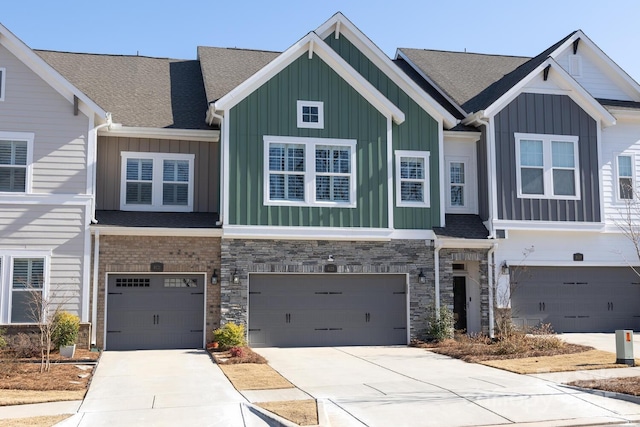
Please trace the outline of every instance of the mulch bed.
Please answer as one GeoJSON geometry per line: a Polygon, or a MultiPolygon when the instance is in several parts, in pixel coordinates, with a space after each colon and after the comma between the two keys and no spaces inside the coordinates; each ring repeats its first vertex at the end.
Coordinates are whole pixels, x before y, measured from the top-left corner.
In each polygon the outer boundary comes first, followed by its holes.
{"type": "Polygon", "coordinates": [[[208,350],[211,355],[217,364],[222,365],[250,363],[259,364],[266,364],[268,363],[266,359],[252,350],[248,347],[242,347],[242,356],[239,357],[233,356],[230,350],[208,350]]]}
{"type": "Polygon", "coordinates": [[[570,385],[578,387],[595,389],[605,391],[620,393],[635,396],[640,396],[640,377],[624,377],[622,378],[611,378],[596,380],[589,380],[575,381],[568,384],[570,385]]]}

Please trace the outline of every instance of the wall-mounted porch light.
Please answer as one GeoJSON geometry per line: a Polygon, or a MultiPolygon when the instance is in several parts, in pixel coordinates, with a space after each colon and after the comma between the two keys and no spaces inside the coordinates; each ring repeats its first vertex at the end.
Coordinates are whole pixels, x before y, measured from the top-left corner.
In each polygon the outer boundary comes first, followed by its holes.
{"type": "Polygon", "coordinates": [[[234,284],[239,284],[240,280],[240,279],[238,275],[237,269],[234,269],[234,271],[232,275],[231,276],[231,282],[234,284]]]}
{"type": "Polygon", "coordinates": [[[211,277],[211,283],[212,285],[216,285],[218,282],[217,268],[216,270],[215,268],[211,277]]]}
{"type": "Polygon", "coordinates": [[[505,275],[508,274],[509,274],[509,267],[506,260],[502,262],[501,267],[501,273],[505,275]]]}
{"type": "Polygon", "coordinates": [[[426,277],[423,272],[423,269],[420,269],[419,276],[418,274],[419,283],[424,284],[426,283],[426,277]]]}

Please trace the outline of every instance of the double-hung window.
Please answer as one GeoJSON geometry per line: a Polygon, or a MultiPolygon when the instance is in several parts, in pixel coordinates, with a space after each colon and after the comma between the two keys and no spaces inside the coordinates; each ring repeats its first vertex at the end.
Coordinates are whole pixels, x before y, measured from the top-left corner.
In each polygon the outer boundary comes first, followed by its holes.
{"type": "Polygon", "coordinates": [[[189,212],[193,210],[194,166],[194,154],[164,153],[146,153],[122,152],[121,197],[121,210],[130,210],[189,212]]]}
{"type": "Polygon", "coordinates": [[[30,133],[22,133],[0,132],[0,192],[26,193],[29,192],[29,187],[33,142],[34,135],[30,133]]]}
{"type": "Polygon", "coordinates": [[[425,151],[410,151],[398,150],[395,152],[396,166],[396,205],[402,207],[430,207],[429,177],[429,163],[430,153],[425,151]]]}
{"type": "Polygon", "coordinates": [[[518,197],[523,198],[569,199],[575,200],[580,198],[580,193],[578,145],[578,136],[572,136],[530,134],[515,133],[517,169],[516,174],[518,197]]]}
{"type": "Polygon", "coordinates": [[[264,136],[264,205],[327,206],[356,207],[355,156],[356,140],[351,140],[271,136],[264,136]]]}
{"type": "Polygon", "coordinates": [[[618,190],[617,194],[619,200],[632,200],[634,197],[635,188],[634,187],[635,182],[634,177],[634,159],[632,155],[625,154],[623,155],[618,155],[616,159],[617,171],[618,190]]]}
{"type": "Polygon", "coordinates": [[[42,315],[44,295],[45,273],[45,258],[21,258],[17,257],[12,259],[11,280],[11,296],[10,323],[38,323],[42,315]]]}

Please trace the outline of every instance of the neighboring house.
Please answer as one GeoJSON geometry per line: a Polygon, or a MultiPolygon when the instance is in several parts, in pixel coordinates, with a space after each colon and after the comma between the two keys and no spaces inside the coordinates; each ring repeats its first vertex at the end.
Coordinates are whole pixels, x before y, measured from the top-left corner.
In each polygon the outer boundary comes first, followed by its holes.
{"type": "Polygon", "coordinates": [[[90,224],[93,213],[93,194],[92,175],[96,154],[97,130],[106,125],[108,118],[105,111],[43,60],[4,27],[0,25],[0,324],[9,325],[8,332],[26,331],[37,319],[33,304],[43,300],[79,316],[82,322],[81,340],[88,344],[89,330],[90,297],[88,284],[90,279],[90,224]]]}
{"type": "MultiPolygon", "coordinates": [[[[204,346],[205,335],[219,325],[220,287],[214,282],[219,270],[221,229],[217,225],[219,206],[219,132],[205,124],[206,101],[199,62],[134,56],[97,55],[39,51],[40,55],[98,104],[112,113],[113,126],[98,134],[95,185],[96,215],[91,229],[93,243],[85,248],[87,259],[92,253],[92,286],[91,321],[95,326],[91,342],[106,349],[195,348],[204,346]]],[[[88,276],[84,284],[88,290],[88,276]]]]}
{"type": "Polygon", "coordinates": [[[199,53],[209,105],[208,121],[221,129],[222,184],[221,320],[247,323],[250,346],[402,344],[426,331],[429,311],[442,303],[453,307],[456,279],[461,307],[466,308],[466,276],[473,303],[470,330],[489,332],[488,275],[487,255],[493,244],[477,214],[477,201],[468,196],[469,205],[446,205],[450,186],[444,184],[443,158],[445,141],[450,137],[452,158],[471,167],[477,133],[445,132],[460,120],[410,78],[349,21],[339,13],[281,54],[200,47],[199,53]],[[445,212],[467,214],[459,221],[460,229],[476,231],[475,239],[466,239],[445,225],[445,212]],[[227,81],[246,65],[251,68],[234,81],[227,81]],[[434,232],[435,226],[441,231],[442,243],[434,232]]]}
{"type": "Polygon", "coordinates": [[[556,331],[612,332],[615,328],[640,328],[640,279],[628,265],[639,265],[634,247],[618,228],[628,202],[634,202],[631,189],[637,186],[638,163],[637,152],[640,147],[640,86],[612,61],[581,31],[576,31],[534,58],[513,57],[399,48],[396,60],[412,68],[420,82],[436,90],[464,115],[463,124],[475,127],[483,134],[477,146],[478,164],[479,213],[496,242],[495,263],[499,286],[496,294],[498,305],[512,308],[512,316],[516,324],[532,326],[542,322],[550,322],[556,331]]]}

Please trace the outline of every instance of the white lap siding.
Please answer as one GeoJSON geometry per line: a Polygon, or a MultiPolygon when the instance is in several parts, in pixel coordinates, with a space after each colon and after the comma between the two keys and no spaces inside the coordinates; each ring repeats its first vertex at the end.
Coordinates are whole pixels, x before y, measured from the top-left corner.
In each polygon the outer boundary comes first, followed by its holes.
{"type": "Polygon", "coordinates": [[[86,219],[86,206],[64,206],[34,205],[24,206],[0,204],[0,253],[2,254],[3,270],[0,298],[3,315],[0,323],[7,322],[11,289],[10,274],[11,259],[23,257],[30,258],[41,254],[48,256],[48,274],[45,270],[45,276],[49,278],[45,286],[53,303],[62,304],[64,309],[83,317],[83,283],[88,260],[85,255],[88,232],[85,227],[86,219]]]}

